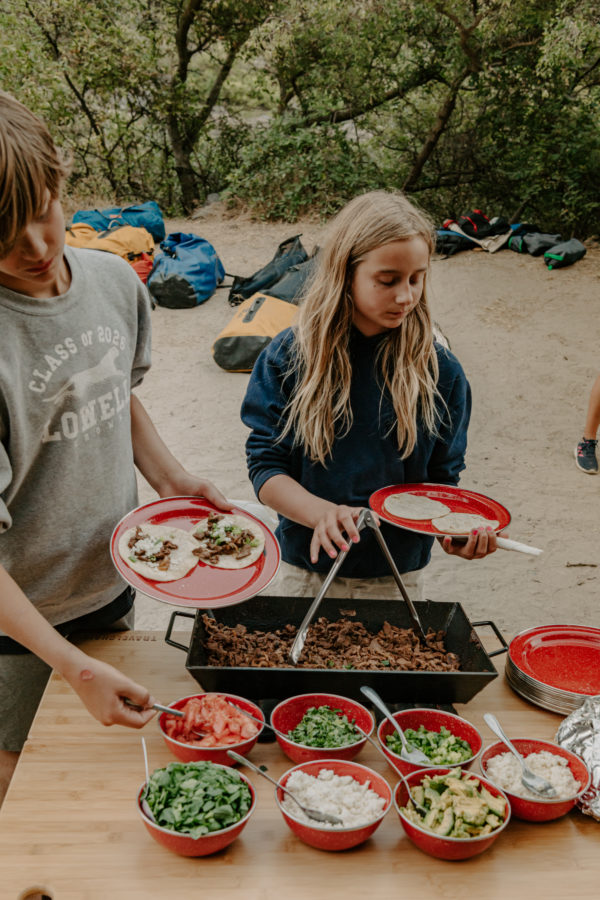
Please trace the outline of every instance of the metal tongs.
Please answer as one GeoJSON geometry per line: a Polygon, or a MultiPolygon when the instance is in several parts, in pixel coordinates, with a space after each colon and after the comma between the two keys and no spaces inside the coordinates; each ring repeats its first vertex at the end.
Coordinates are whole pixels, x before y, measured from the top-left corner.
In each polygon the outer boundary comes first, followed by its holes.
{"type": "MultiPolygon", "coordinates": [[[[360,532],[365,526],[371,528],[387,561],[400,592],[408,608],[414,629],[424,642],[426,635],[416,609],[407,592],[399,572],[390,551],[377,523],[370,509],[364,509],[360,514],[355,525],[360,532]]],[[[319,606],[352,546],[347,549],[340,551],[320,590],[308,610],[299,628],[288,657],[288,661],[292,666],[296,666],[304,646],[309,626],[319,606]]]]}

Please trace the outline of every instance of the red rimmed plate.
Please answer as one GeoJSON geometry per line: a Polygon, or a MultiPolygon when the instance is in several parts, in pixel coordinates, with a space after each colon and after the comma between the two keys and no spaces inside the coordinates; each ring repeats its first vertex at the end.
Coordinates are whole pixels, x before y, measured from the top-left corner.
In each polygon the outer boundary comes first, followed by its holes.
{"type": "Polygon", "coordinates": [[[511,662],[526,676],[553,689],[592,696],[600,694],[600,629],[585,626],[565,625],[548,625],[533,628],[519,634],[510,642],[509,655],[511,662]]]}
{"type": "Polygon", "coordinates": [[[118,542],[123,532],[132,527],[146,523],[169,525],[190,531],[212,511],[222,512],[204,498],[194,497],[173,497],[160,499],[139,507],[127,514],[114,529],[110,543],[110,549],[113,562],[123,579],[134,588],[155,599],[182,607],[203,608],[218,608],[236,604],[251,598],[267,587],[277,572],[280,562],[280,549],[276,537],[262,521],[241,508],[232,507],[232,512],[252,519],[263,531],[265,538],[265,547],[262,555],[255,563],[240,569],[230,570],[213,567],[201,561],[184,577],[171,582],[158,582],[145,578],[132,570],[121,557],[118,551],[118,542]]]}
{"type": "Polygon", "coordinates": [[[411,493],[441,502],[447,506],[451,512],[475,514],[480,515],[487,519],[496,520],[500,524],[494,529],[497,533],[507,527],[511,519],[509,511],[498,502],[482,494],[455,486],[430,483],[417,483],[388,486],[380,489],[370,496],[369,505],[384,521],[407,530],[433,535],[443,535],[460,536],[455,532],[445,532],[436,528],[429,519],[414,520],[393,515],[384,508],[384,502],[391,494],[411,493]]]}

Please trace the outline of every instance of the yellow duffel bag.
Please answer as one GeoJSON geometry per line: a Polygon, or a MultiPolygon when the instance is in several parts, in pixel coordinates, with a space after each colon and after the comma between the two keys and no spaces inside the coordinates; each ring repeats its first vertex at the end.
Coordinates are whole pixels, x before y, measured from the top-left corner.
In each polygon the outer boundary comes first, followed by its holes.
{"type": "Polygon", "coordinates": [[[130,262],[138,258],[144,253],[152,257],[154,253],[154,240],[152,236],[145,228],[125,225],[99,232],[86,223],[74,223],[66,229],[65,241],[69,246],[112,252],[130,262]]]}
{"type": "Polygon", "coordinates": [[[257,293],[240,304],[231,320],[217,337],[212,347],[212,351],[215,362],[222,368],[231,372],[250,372],[259,354],[279,332],[293,324],[297,313],[296,305],[262,293],[257,293]]]}

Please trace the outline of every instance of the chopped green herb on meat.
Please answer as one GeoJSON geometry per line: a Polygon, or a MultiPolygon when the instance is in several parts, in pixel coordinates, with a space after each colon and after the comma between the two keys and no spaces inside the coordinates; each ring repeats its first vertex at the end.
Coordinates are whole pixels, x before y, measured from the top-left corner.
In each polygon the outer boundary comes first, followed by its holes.
{"type": "Polygon", "coordinates": [[[229,827],[242,819],[250,808],[252,801],[250,789],[237,772],[230,768],[225,769],[210,762],[192,762],[188,763],[171,763],[166,767],[153,772],[148,783],[145,797],[157,823],[161,826],[180,833],[188,834],[194,838],[229,827]]]}
{"type": "MultiPolygon", "coordinates": [[[[412,746],[420,750],[436,765],[456,765],[472,757],[473,753],[470,745],[465,741],[455,736],[446,728],[442,725],[439,732],[427,730],[424,725],[420,725],[418,730],[408,728],[404,730],[405,737],[412,746]]],[[[386,741],[389,749],[398,754],[402,755],[402,745],[400,736],[394,732],[386,736],[386,741]]]]}
{"type": "Polygon", "coordinates": [[[356,742],[361,736],[354,724],[354,720],[350,721],[340,710],[325,706],[309,708],[302,719],[294,729],[288,732],[288,736],[293,742],[316,748],[331,748],[349,745],[356,742]]]}

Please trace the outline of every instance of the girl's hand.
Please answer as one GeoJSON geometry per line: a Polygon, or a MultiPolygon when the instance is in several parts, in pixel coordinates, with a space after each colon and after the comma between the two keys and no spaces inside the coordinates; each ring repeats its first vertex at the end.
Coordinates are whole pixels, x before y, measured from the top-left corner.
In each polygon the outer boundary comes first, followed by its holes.
{"type": "Polygon", "coordinates": [[[315,526],[310,546],[310,554],[311,562],[316,563],[321,547],[332,558],[337,558],[336,546],[341,550],[349,550],[349,542],[355,543],[360,540],[359,533],[355,524],[362,511],[363,507],[353,507],[342,505],[333,506],[324,513],[315,526]]]}
{"type": "Polygon", "coordinates": [[[203,497],[220,509],[226,511],[231,511],[231,504],[215,485],[211,481],[197,477],[183,469],[158,489],[159,497],[184,496],[194,496],[203,497]]]}
{"type": "Polygon", "coordinates": [[[466,542],[462,538],[460,541],[449,536],[445,536],[441,541],[442,546],[445,552],[451,555],[455,555],[469,560],[474,559],[480,559],[496,551],[497,547],[496,532],[490,527],[483,526],[472,530],[466,542]]]}
{"type": "Polygon", "coordinates": [[[124,675],[118,669],[88,656],[73,672],[65,673],[65,678],[78,695],[91,714],[105,726],[118,724],[134,728],[142,728],[156,713],[150,707],[155,702],[146,689],[124,675]],[[137,711],[124,703],[125,696],[143,709],[137,711]]]}

